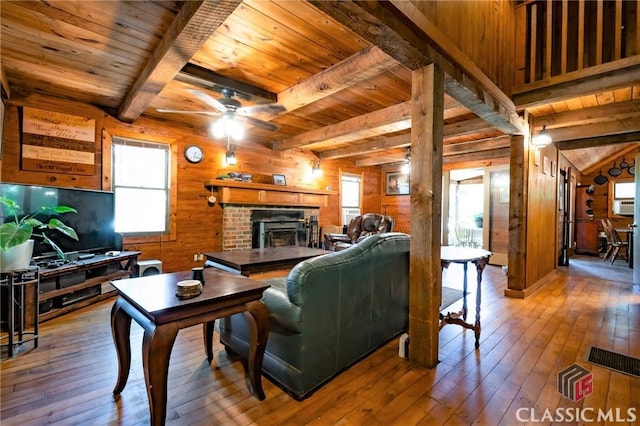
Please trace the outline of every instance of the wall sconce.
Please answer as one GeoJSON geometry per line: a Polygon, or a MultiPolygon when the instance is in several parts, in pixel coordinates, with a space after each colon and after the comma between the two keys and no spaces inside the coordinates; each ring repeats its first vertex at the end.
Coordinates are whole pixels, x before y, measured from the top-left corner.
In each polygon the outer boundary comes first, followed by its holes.
{"type": "Polygon", "coordinates": [[[401,167],[401,173],[405,174],[409,174],[411,170],[411,148],[408,148],[408,152],[405,156],[405,160],[401,167]]]}
{"type": "Polygon", "coordinates": [[[531,142],[534,146],[539,147],[544,147],[552,143],[552,139],[548,131],[546,131],[546,125],[543,125],[543,128],[541,132],[536,135],[532,137],[532,141],[531,142]]]}
{"type": "Polygon", "coordinates": [[[323,173],[321,168],[320,167],[320,163],[321,162],[317,161],[314,164],[313,168],[312,166],[312,176],[317,178],[318,177],[322,176],[323,173]]]}
{"type": "Polygon", "coordinates": [[[227,165],[233,166],[237,164],[237,159],[235,155],[235,149],[234,145],[228,143],[227,150],[225,157],[225,160],[227,165]]]}

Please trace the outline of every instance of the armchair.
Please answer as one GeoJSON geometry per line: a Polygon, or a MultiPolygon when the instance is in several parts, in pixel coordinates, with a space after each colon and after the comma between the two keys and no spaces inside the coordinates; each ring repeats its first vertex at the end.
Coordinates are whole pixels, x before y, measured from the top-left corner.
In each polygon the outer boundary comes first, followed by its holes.
{"type": "Polygon", "coordinates": [[[374,213],[366,213],[352,219],[347,228],[347,234],[331,233],[324,234],[324,248],[331,251],[338,251],[347,248],[352,245],[358,243],[367,237],[374,234],[392,232],[395,221],[390,216],[374,213]]]}

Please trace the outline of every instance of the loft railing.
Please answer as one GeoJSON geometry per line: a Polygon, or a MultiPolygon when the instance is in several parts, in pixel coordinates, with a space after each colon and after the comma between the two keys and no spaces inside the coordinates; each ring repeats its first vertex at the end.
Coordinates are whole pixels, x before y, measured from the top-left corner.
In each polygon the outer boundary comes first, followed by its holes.
{"type": "Polygon", "coordinates": [[[519,2],[516,8],[516,67],[515,85],[520,86],[534,83],[544,80],[550,81],[558,76],[612,62],[640,54],[640,0],[532,0],[519,2]]]}

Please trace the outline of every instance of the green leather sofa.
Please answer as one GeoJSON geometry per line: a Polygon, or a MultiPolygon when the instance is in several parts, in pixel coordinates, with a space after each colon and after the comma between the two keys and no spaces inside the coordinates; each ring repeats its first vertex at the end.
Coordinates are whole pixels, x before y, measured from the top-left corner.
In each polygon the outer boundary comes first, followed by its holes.
{"type": "MultiPolygon", "coordinates": [[[[306,260],[296,265],[286,277],[264,280],[272,286],[265,291],[262,300],[270,311],[270,330],[263,362],[263,373],[296,399],[302,399],[350,365],[354,363],[408,328],[409,282],[409,254],[410,236],[402,233],[387,233],[373,235],[347,249],[306,260]]],[[[248,352],[249,333],[246,321],[241,314],[220,320],[220,338],[228,352],[236,353],[246,360],[248,352]]]]}

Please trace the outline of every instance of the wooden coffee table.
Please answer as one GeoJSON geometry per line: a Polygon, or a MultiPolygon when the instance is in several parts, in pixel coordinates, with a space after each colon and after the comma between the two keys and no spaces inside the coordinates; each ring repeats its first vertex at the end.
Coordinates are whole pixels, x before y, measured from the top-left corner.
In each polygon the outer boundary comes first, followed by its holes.
{"type": "Polygon", "coordinates": [[[207,265],[212,266],[227,271],[248,276],[253,274],[282,269],[291,268],[301,261],[314,257],[329,253],[331,252],[322,249],[294,246],[289,246],[285,247],[273,247],[224,251],[205,253],[207,260],[207,265]]]}
{"type": "Polygon", "coordinates": [[[249,391],[260,400],[265,398],[261,382],[262,361],[269,329],[269,312],[260,300],[262,294],[269,286],[261,282],[209,268],[204,271],[206,285],[200,295],[190,299],[180,299],[175,295],[177,282],[190,278],[190,272],[184,272],[118,280],[111,283],[120,294],[111,311],[111,326],[119,364],[118,379],[112,394],[117,397],[123,390],[127,382],[131,362],[130,331],[131,319],[135,320],[144,330],[142,349],[143,368],[150,408],[150,424],[155,425],[165,424],[167,401],[167,378],[170,354],[179,329],[202,323],[207,357],[210,363],[213,357],[212,344],[215,319],[244,312],[250,327],[251,342],[248,364],[245,368],[245,375],[249,391]]]}

